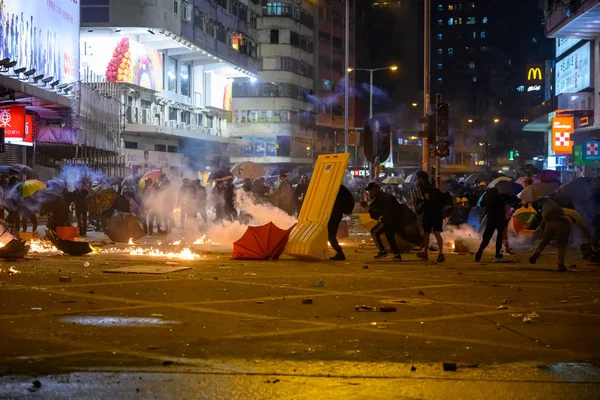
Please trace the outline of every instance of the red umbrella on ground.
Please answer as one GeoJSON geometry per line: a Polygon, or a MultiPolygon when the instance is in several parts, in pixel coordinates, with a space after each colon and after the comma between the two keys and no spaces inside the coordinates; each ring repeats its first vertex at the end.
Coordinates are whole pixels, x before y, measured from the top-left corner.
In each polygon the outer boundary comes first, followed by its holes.
{"type": "Polygon", "coordinates": [[[269,223],[261,226],[249,227],[242,237],[234,243],[232,259],[270,259],[277,260],[282,253],[286,245],[293,226],[287,230],[280,229],[270,221],[269,223]]]}

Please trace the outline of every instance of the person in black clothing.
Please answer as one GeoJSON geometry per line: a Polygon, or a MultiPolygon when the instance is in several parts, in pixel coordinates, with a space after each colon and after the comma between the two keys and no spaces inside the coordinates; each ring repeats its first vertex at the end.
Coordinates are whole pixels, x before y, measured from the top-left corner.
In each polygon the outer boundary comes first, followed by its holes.
{"type": "Polygon", "coordinates": [[[84,185],[79,185],[76,189],[72,194],[72,199],[75,206],[75,213],[79,230],[80,236],[87,236],[87,201],[88,191],[82,186],[84,185]]]}
{"type": "Polygon", "coordinates": [[[428,173],[420,170],[417,174],[417,183],[422,195],[421,212],[423,216],[422,222],[424,234],[423,241],[423,251],[417,254],[418,257],[427,260],[429,243],[431,233],[433,233],[437,241],[438,247],[438,253],[437,262],[441,262],[446,261],[443,252],[443,241],[441,234],[443,227],[443,210],[442,195],[441,191],[430,182],[428,173]]]}
{"type": "Polygon", "coordinates": [[[308,189],[309,184],[308,175],[303,175],[300,180],[295,189],[294,194],[294,198],[296,205],[296,211],[299,216],[301,208],[308,189]]]}
{"type": "Polygon", "coordinates": [[[510,203],[518,203],[519,199],[514,196],[500,193],[497,188],[489,188],[481,202],[481,206],[486,208],[487,222],[479,249],[476,254],[475,259],[477,262],[481,260],[483,252],[488,245],[495,231],[497,232],[496,243],[496,258],[500,259],[504,258],[501,252],[503,241],[503,233],[507,226],[507,215],[506,206],[510,203]]]}
{"type": "MultiPolygon", "coordinates": [[[[406,235],[404,229],[404,217],[405,213],[401,204],[390,194],[382,192],[376,183],[369,183],[366,189],[372,202],[369,206],[369,213],[372,218],[379,221],[371,231],[372,236],[380,252],[374,257],[377,259],[386,258],[388,254],[381,238],[384,233],[394,254],[394,259],[398,261],[402,259],[395,237],[395,233],[409,241],[412,241],[406,235]]],[[[367,205],[364,201],[361,205],[366,208],[367,205]]]]}
{"type": "Polygon", "coordinates": [[[337,239],[337,234],[340,222],[341,222],[344,214],[351,214],[354,207],[354,198],[352,194],[345,186],[341,185],[335,200],[334,206],[328,223],[328,240],[332,248],[336,251],[336,255],[330,258],[330,260],[342,261],[346,259],[342,249],[337,239]]]}

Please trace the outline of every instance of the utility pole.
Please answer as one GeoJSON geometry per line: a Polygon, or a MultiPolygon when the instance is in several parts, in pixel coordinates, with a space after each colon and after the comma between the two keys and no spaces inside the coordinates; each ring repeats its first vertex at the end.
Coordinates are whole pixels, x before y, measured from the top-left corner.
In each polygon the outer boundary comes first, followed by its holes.
{"type": "Polygon", "coordinates": [[[349,131],[349,67],[350,69],[349,60],[349,48],[350,44],[349,40],[350,34],[350,4],[349,0],[346,0],[345,3],[345,92],[344,99],[345,103],[344,108],[345,114],[344,139],[345,145],[344,149],[345,153],[348,153],[349,131]]]}
{"type": "MultiPolygon", "coordinates": [[[[424,115],[426,119],[429,113],[430,93],[430,38],[431,4],[431,0],[424,0],[424,77],[424,115]]],[[[430,173],[430,161],[429,142],[427,137],[422,137],[422,170],[430,173]]],[[[426,131],[426,123],[423,126],[423,131],[426,131]]]]}
{"type": "MultiPolygon", "coordinates": [[[[436,131],[435,141],[434,145],[436,145],[440,139],[440,128],[439,119],[440,117],[438,113],[442,98],[442,94],[436,94],[436,106],[435,110],[436,114],[436,128],[435,133],[436,131]]],[[[439,189],[440,183],[440,159],[436,150],[436,155],[434,159],[435,179],[435,184],[439,189]]]]}

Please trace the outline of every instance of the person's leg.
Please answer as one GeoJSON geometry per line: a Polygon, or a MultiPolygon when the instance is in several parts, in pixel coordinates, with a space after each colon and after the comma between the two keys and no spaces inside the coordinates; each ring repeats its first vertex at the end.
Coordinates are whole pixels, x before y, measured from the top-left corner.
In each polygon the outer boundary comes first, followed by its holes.
{"type": "Polygon", "coordinates": [[[480,261],[481,258],[484,250],[488,246],[491,239],[496,228],[493,222],[493,221],[488,220],[487,223],[486,227],[483,234],[482,241],[479,248],[478,252],[476,254],[476,261],[480,261]]]}
{"type": "Polygon", "coordinates": [[[508,229],[506,225],[503,231],[503,243],[505,250],[507,254],[511,254],[508,238],[508,229]]]}
{"type": "Polygon", "coordinates": [[[371,229],[371,234],[374,241],[378,249],[380,254],[387,253],[385,247],[381,238],[381,236],[383,233],[385,228],[384,224],[379,222],[371,229]]]}
{"type": "Polygon", "coordinates": [[[558,251],[558,261],[559,269],[562,269],[565,265],[566,252],[570,234],[571,232],[571,225],[568,221],[564,220],[559,220],[560,227],[557,231],[556,236],[558,251]]]}
{"type": "Polygon", "coordinates": [[[397,259],[401,258],[399,248],[395,238],[395,234],[397,229],[394,226],[384,225],[384,232],[387,240],[392,251],[397,259]]]}
{"type": "Polygon", "coordinates": [[[545,248],[549,243],[555,236],[557,231],[557,227],[556,222],[558,221],[551,221],[547,222],[543,230],[542,239],[538,245],[533,255],[529,259],[530,263],[535,264],[535,263],[545,248]]]}
{"type": "Polygon", "coordinates": [[[502,248],[504,236],[505,228],[506,226],[502,221],[497,224],[496,228],[497,232],[496,243],[496,258],[502,258],[502,248]]]}
{"type": "Polygon", "coordinates": [[[21,224],[22,226],[23,232],[27,232],[27,217],[24,215],[23,214],[21,220],[21,224]]]}
{"type": "Polygon", "coordinates": [[[37,217],[35,213],[34,212],[31,216],[32,228],[32,233],[36,234],[38,227],[38,222],[37,217]]]}
{"type": "Polygon", "coordinates": [[[332,214],[328,223],[328,239],[331,246],[336,252],[336,256],[331,258],[332,259],[341,260],[345,259],[342,248],[339,244],[337,237],[337,232],[341,221],[344,216],[340,213],[332,213],[332,214]]]}

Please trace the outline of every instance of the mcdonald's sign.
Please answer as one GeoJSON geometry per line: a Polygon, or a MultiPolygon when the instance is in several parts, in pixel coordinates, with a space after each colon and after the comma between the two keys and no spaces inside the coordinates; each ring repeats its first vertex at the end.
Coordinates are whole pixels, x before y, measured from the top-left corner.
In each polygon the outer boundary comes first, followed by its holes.
{"type": "Polygon", "coordinates": [[[527,65],[526,69],[527,73],[527,82],[528,84],[537,83],[542,83],[544,80],[544,68],[543,64],[529,64],[531,65],[527,65]]]}

